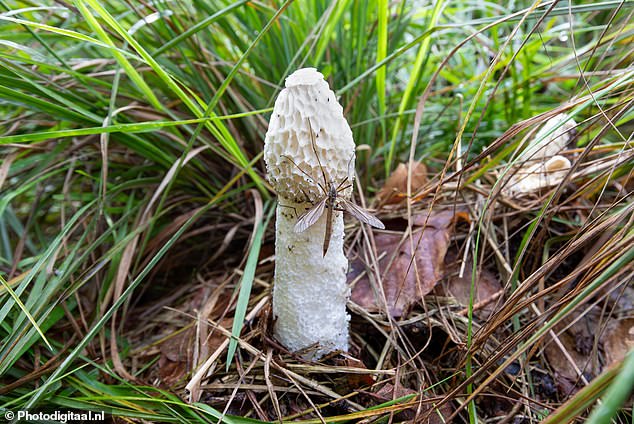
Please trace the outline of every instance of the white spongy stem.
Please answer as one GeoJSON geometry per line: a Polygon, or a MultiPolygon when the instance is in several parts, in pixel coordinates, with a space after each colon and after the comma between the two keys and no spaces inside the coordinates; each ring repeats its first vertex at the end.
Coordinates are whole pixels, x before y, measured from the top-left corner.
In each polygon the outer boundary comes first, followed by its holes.
{"type": "Polygon", "coordinates": [[[275,319],[275,334],[277,339],[292,352],[302,351],[303,356],[308,359],[316,359],[327,353],[338,350],[348,351],[348,326],[350,317],[346,310],[346,304],[350,291],[345,280],[348,262],[343,252],[344,227],[343,214],[339,212],[334,212],[331,239],[327,254],[323,258],[323,245],[326,228],[327,210],[316,223],[303,232],[297,233],[293,230],[298,217],[310,204],[294,204],[281,199],[277,209],[276,232],[276,265],[273,298],[273,311],[275,319]]]}

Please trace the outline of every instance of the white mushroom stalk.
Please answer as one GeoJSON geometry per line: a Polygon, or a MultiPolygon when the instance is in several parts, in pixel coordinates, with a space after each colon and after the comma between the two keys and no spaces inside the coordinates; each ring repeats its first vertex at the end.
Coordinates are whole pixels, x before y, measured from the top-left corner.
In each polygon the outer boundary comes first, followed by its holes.
{"type": "Polygon", "coordinates": [[[350,128],[343,115],[343,109],[321,74],[312,67],[298,70],[289,76],[275,103],[265,140],[264,155],[268,173],[268,179],[277,192],[278,200],[276,219],[276,260],[273,295],[273,308],[276,338],[291,351],[301,351],[305,357],[315,359],[335,350],[347,351],[348,346],[348,325],[350,317],[345,310],[350,291],[346,283],[347,259],[343,252],[344,224],[342,209],[349,204],[354,174],[355,146],[350,128]]]}

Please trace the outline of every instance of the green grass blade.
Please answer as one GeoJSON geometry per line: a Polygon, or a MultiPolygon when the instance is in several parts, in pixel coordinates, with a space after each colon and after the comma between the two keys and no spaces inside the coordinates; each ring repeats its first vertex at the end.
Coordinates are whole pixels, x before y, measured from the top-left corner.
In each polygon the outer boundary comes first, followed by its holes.
{"type": "Polygon", "coordinates": [[[341,0],[336,3],[336,7],[329,20],[326,24],[319,40],[316,46],[312,61],[316,64],[320,62],[331,40],[336,29],[337,24],[342,20],[343,15],[351,0],[341,0]]]}
{"type": "Polygon", "coordinates": [[[156,57],[175,46],[181,42],[193,36],[233,10],[244,5],[249,0],[240,0],[230,4],[230,5],[225,8],[204,19],[177,36],[160,47],[153,52],[152,56],[156,57]]]}
{"type": "Polygon", "coordinates": [[[161,248],[152,259],[134,279],[121,295],[91,328],[90,330],[68,355],[64,359],[64,360],[46,380],[39,388],[35,390],[26,405],[27,408],[31,408],[37,405],[48,389],[66,370],[89,343],[110,319],[114,313],[120,308],[146,276],[179,238],[201,215],[214,205],[211,201],[209,204],[201,208],[185,222],[161,248]]]}
{"type": "Polygon", "coordinates": [[[98,47],[102,47],[108,50],[113,50],[123,55],[127,55],[128,57],[135,58],[127,52],[121,50],[117,48],[102,42],[96,39],[77,32],[40,23],[23,20],[0,14],[0,21],[6,21],[15,23],[29,27],[31,27],[74,39],[92,44],[98,47]]]}
{"type": "MultiPolygon", "coordinates": [[[[394,124],[388,154],[384,164],[385,166],[385,176],[387,177],[391,171],[397,144],[396,142],[403,123],[402,118],[404,112],[408,108],[413,97],[415,89],[418,85],[421,75],[424,70],[424,65],[428,56],[431,43],[431,39],[428,37],[423,40],[418,51],[408,83],[403,93],[401,101],[398,110],[399,114],[394,124]]],[[[428,22],[427,26],[430,30],[435,27],[440,17],[444,2],[439,0],[435,4],[428,22]]]]}
{"type": "MultiPolygon", "coordinates": [[[[82,208],[69,220],[64,228],[50,244],[47,249],[42,255],[34,266],[33,266],[15,291],[16,296],[20,296],[31,282],[35,276],[51,258],[59,247],[64,237],[73,229],[75,225],[96,202],[95,200],[82,207],[82,208]]],[[[0,322],[3,322],[14,305],[14,303],[10,301],[6,301],[0,310],[0,322]]]]}
{"type": "MultiPolygon", "coordinates": [[[[160,111],[164,110],[164,105],[158,99],[152,90],[135,68],[127,59],[127,58],[116,49],[111,49],[112,53],[119,64],[124,70],[127,75],[134,83],[146,100],[155,108],[160,111]]],[[[114,44],[104,29],[99,23],[88,9],[82,0],[77,0],[74,2],[90,26],[97,34],[100,39],[108,46],[115,47],[114,44]]]]}
{"type": "Polygon", "coordinates": [[[228,371],[237,347],[237,341],[242,330],[250,297],[253,282],[260,250],[264,234],[275,209],[273,202],[268,201],[265,208],[266,217],[264,221],[257,221],[253,240],[250,251],[248,255],[243,274],[239,286],[239,293],[236,306],[232,328],[232,336],[228,346],[226,368],[228,371]]]}
{"type": "MultiPolygon", "coordinates": [[[[376,60],[377,64],[382,62],[387,56],[388,30],[388,22],[389,4],[387,0],[380,0],[377,2],[378,28],[377,53],[376,60]]],[[[377,69],[375,77],[376,82],[377,98],[379,109],[379,115],[384,115],[386,110],[386,66],[383,66],[377,69]]]]}
{"type": "Polygon", "coordinates": [[[44,141],[52,139],[74,137],[107,133],[121,133],[130,134],[150,132],[156,131],[165,128],[196,124],[212,120],[221,119],[230,119],[259,114],[267,111],[268,109],[255,111],[239,114],[215,118],[201,118],[184,120],[145,122],[141,122],[126,124],[117,124],[106,126],[81,128],[64,130],[38,132],[34,133],[0,137],[0,145],[6,144],[29,143],[44,141]]]}
{"type": "Polygon", "coordinates": [[[12,103],[21,105],[50,114],[60,119],[71,121],[90,122],[85,116],[77,112],[70,110],[66,107],[56,104],[44,99],[29,95],[14,89],[1,85],[0,86],[0,98],[12,103]]]}
{"type": "Polygon", "coordinates": [[[53,350],[52,346],[41,330],[37,323],[29,311],[16,294],[7,283],[5,279],[0,274],[0,283],[5,289],[13,299],[14,301],[22,311],[23,313],[31,323],[33,327],[37,332],[41,338],[46,344],[50,350],[53,350]]]}
{"type": "MultiPolygon", "coordinates": [[[[151,67],[171,91],[176,94],[196,117],[201,118],[205,116],[198,103],[191,98],[144,48],[129,34],[122,27],[117,21],[100,3],[95,0],[85,0],[112,29],[116,31],[151,67]]],[[[248,165],[248,161],[238,144],[231,134],[223,124],[216,119],[205,122],[205,126],[218,138],[218,140],[223,146],[235,159],[239,165],[243,167],[248,165]]],[[[252,169],[249,169],[249,174],[254,181],[260,188],[264,187],[262,180],[252,169]]],[[[211,118],[217,117],[209,110],[211,118]]]]}
{"type": "Polygon", "coordinates": [[[629,397],[634,389],[634,349],[632,349],[625,358],[621,370],[609,387],[607,392],[602,400],[601,404],[596,406],[587,421],[588,424],[597,424],[608,423],[616,415],[618,411],[629,397]]]}

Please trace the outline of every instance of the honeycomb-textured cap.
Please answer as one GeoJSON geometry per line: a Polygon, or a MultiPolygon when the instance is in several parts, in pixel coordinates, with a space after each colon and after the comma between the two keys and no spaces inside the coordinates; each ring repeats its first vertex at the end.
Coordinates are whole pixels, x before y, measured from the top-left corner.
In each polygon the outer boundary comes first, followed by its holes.
{"type": "MultiPolygon", "coordinates": [[[[321,74],[313,68],[304,68],[296,71],[286,79],[286,88],[281,91],[275,103],[265,140],[264,157],[267,167],[268,179],[280,197],[299,203],[309,201],[314,202],[325,196],[322,188],[333,182],[336,186],[346,179],[351,183],[354,176],[354,143],[351,130],[343,114],[343,109],[321,74]],[[326,177],[325,183],[320,166],[320,161],[326,177]],[[314,135],[314,148],[311,139],[311,128],[314,135]]],[[[349,195],[350,189],[339,195],[349,195]]]]}

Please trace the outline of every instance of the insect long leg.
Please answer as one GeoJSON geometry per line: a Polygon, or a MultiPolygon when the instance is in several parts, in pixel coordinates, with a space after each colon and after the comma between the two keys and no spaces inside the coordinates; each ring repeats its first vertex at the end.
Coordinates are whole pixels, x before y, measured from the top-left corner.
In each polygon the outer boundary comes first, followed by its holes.
{"type": "Polygon", "coordinates": [[[288,205],[283,204],[278,202],[279,206],[290,209],[292,209],[294,212],[296,218],[298,215],[297,210],[294,206],[288,205]]]}
{"type": "Polygon", "coordinates": [[[311,200],[309,195],[305,191],[302,187],[300,190],[304,196],[306,200],[306,202],[313,204],[314,204],[311,200]]]}
{"type": "Polygon", "coordinates": [[[338,192],[339,192],[348,188],[352,186],[352,184],[348,184],[348,185],[342,188],[343,184],[346,184],[344,183],[348,182],[348,177],[346,177],[337,185],[336,190],[338,192]]]}
{"type": "Polygon", "coordinates": [[[341,187],[341,183],[337,188],[337,192],[340,192],[345,190],[353,186],[352,184],[349,184],[345,186],[341,187]]]}
{"type": "Polygon", "coordinates": [[[280,155],[280,156],[289,161],[301,172],[310,180],[315,181],[325,194],[326,192],[327,194],[327,188],[326,190],[327,185],[325,186],[323,185],[319,182],[315,180],[315,178],[310,175],[302,169],[295,163],[293,159],[286,155],[280,155]]]}

